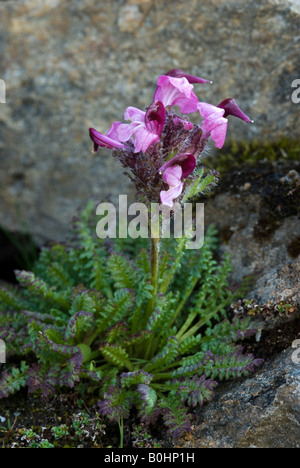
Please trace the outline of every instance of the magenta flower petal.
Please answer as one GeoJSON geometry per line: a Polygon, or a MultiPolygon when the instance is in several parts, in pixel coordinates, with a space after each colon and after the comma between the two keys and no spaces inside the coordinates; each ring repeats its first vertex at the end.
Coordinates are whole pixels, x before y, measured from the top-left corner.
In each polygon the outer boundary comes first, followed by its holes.
{"type": "Polygon", "coordinates": [[[162,204],[168,206],[172,208],[173,206],[173,202],[182,192],[183,188],[183,184],[182,182],[176,187],[172,187],[167,191],[161,191],[160,193],[160,197],[162,204]]]}
{"type": "Polygon", "coordinates": [[[146,112],[134,107],[128,107],[125,111],[124,116],[124,120],[131,120],[131,121],[144,123],[145,120],[145,116],[146,112]]]}
{"type": "Polygon", "coordinates": [[[160,172],[163,173],[163,179],[169,186],[169,191],[160,191],[160,197],[163,204],[172,207],[173,205],[173,200],[179,196],[182,192],[183,188],[183,184],[182,179],[188,177],[193,171],[196,165],[196,161],[193,154],[185,153],[181,153],[174,157],[160,168],[160,172]]]}
{"type": "Polygon", "coordinates": [[[201,128],[203,132],[203,138],[208,139],[210,135],[214,142],[216,147],[220,149],[224,146],[227,131],[228,119],[224,118],[225,110],[210,104],[202,102],[199,102],[198,107],[200,114],[204,119],[201,128]]]}
{"type": "Polygon", "coordinates": [[[163,179],[170,187],[174,187],[178,186],[181,182],[181,180],[183,172],[181,167],[176,165],[170,167],[166,169],[163,175],[163,179]]]}
{"type": "Polygon", "coordinates": [[[160,172],[163,172],[168,168],[176,165],[181,167],[182,169],[182,178],[187,178],[194,170],[196,166],[196,160],[193,154],[189,153],[180,153],[167,162],[160,168],[160,172]]]}
{"type": "Polygon", "coordinates": [[[233,98],[228,98],[221,102],[218,106],[220,108],[224,109],[225,111],[224,117],[227,117],[228,115],[232,115],[248,123],[250,122],[253,123],[253,119],[252,121],[247,115],[242,112],[237,103],[233,98]]]}
{"type": "Polygon", "coordinates": [[[209,80],[203,79],[199,77],[192,75],[187,74],[180,69],[173,69],[166,73],[166,76],[176,77],[177,78],[181,78],[183,77],[187,79],[189,83],[200,83],[204,84],[209,83],[213,83],[209,80]]]}
{"type": "Polygon", "coordinates": [[[158,78],[157,85],[158,85],[154,96],[154,101],[161,101],[164,107],[173,106],[179,106],[181,113],[187,113],[196,112],[198,108],[197,109],[198,100],[197,96],[192,92],[193,85],[189,83],[185,77],[180,78],[176,78],[164,75],[163,75],[158,78]]]}
{"type": "Polygon", "coordinates": [[[214,142],[216,147],[220,149],[224,146],[225,141],[226,137],[228,122],[228,120],[223,118],[218,118],[220,119],[216,120],[214,125],[210,133],[211,137],[214,142]]]}
{"type": "Polygon", "coordinates": [[[164,127],[165,122],[166,118],[166,114],[164,105],[159,101],[154,101],[148,109],[145,116],[145,124],[148,131],[157,135],[160,136],[164,127]]]}
{"type": "Polygon", "coordinates": [[[135,152],[143,151],[144,154],[151,145],[158,142],[165,122],[165,110],[163,104],[157,102],[152,104],[146,112],[134,107],[128,107],[123,115],[126,120],[131,120],[131,123],[127,124],[121,124],[118,128],[118,134],[121,141],[127,141],[134,135],[135,139],[134,142],[135,152]]]}
{"type": "Polygon", "coordinates": [[[118,132],[119,127],[123,125],[121,122],[117,121],[115,123],[114,121],[107,133],[107,137],[108,137],[116,141],[122,142],[121,141],[123,140],[120,140],[118,132]]]}
{"type": "Polygon", "coordinates": [[[155,134],[150,132],[146,129],[145,125],[138,125],[134,133],[135,137],[135,152],[137,152],[141,151],[145,153],[149,147],[151,145],[158,142],[159,140],[159,136],[155,134]]]}
{"type": "MultiPolygon", "coordinates": [[[[102,134],[91,127],[89,130],[90,137],[94,143],[94,149],[95,153],[97,151],[99,147],[102,147],[110,149],[124,149],[125,145],[116,137],[117,138],[112,138],[109,136],[102,134]]],[[[111,126],[112,133],[115,132],[113,131],[111,126]]],[[[117,123],[116,121],[113,125],[117,123]]]]}
{"type": "Polygon", "coordinates": [[[225,113],[225,110],[208,103],[203,102],[199,102],[198,105],[198,109],[199,111],[201,116],[205,119],[212,115],[218,116],[219,117],[223,117],[225,113]]]}
{"type": "Polygon", "coordinates": [[[132,122],[129,124],[125,124],[121,123],[118,128],[117,131],[119,139],[123,142],[125,142],[129,140],[135,132],[137,127],[141,124],[137,122],[132,122]]]}

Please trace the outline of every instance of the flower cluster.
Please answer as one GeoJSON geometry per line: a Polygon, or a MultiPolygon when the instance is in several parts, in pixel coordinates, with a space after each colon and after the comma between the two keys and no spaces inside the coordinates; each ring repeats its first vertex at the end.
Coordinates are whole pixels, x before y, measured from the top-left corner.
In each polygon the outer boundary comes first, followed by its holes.
{"type": "Polygon", "coordinates": [[[199,101],[193,90],[195,83],[205,84],[210,81],[188,74],[178,69],[174,69],[158,78],[157,85],[152,104],[144,111],[131,106],[127,108],[124,115],[124,120],[130,123],[125,123],[118,121],[113,123],[106,135],[100,133],[94,129],[90,128],[90,136],[94,144],[95,152],[100,147],[108,148],[114,151],[125,168],[130,170],[130,176],[135,183],[139,194],[144,196],[150,202],[156,202],[160,199],[163,204],[172,208],[174,200],[179,200],[184,191],[188,178],[193,174],[196,164],[210,137],[217,148],[222,148],[225,142],[229,114],[237,117],[246,122],[252,122],[248,116],[243,113],[234,99],[230,98],[223,101],[217,106],[199,101]],[[193,124],[185,114],[199,112],[203,120],[201,124],[193,124]],[[174,113],[173,107],[178,107],[183,117],[174,113]]]}

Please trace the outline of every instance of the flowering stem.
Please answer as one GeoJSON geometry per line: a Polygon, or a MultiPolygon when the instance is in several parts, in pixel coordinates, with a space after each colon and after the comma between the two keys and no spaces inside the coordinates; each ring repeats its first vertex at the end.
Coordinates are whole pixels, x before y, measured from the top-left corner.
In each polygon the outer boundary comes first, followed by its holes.
{"type": "MultiPolygon", "coordinates": [[[[148,301],[147,310],[147,322],[155,307],[158,292],[159,282],[159,273],[160,257],[161,237],[152,237],[151,240],[151,284],[153,288],[152,293],[152,298],[148,301]]],[[[147,349],[145,354],[145,358],[148,359],[152,348],[153,339],[155,338],[154,337],[154,333],[149,341],[147,349]]]]}
{"type": "Polygon", "coordinates": [[[157,238],[151,238],[151,284],[153,288],[152,294],[152,298],[149,300],[147,310],[148,314],[147,315],[149,318],[154,309],[158,292],[159,274],[160,247],[161,245],[161,237],[157,238]]]}

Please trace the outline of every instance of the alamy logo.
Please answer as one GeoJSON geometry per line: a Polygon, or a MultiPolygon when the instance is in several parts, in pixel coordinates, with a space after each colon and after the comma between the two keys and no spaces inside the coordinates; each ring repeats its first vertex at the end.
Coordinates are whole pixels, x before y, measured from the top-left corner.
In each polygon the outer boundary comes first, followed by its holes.
{"type": "Polygon", "coordinates": [[[295,350],[292,355],[292,361],[296,364],[300,364],[300,339],[293,341],[292,346],[293,350],[294,348],[295,350]]]}
{"type": "Polygon", "coordinates": [[[0,79],[0,103],[5,104],[6,102],[6,85],[4,80],[0,79]]]}
{"type": "Polygon", "coordinates": [[[186,203],[182,206],[178,203],[174,203],[172,209],[167,206],[154,203],[152,203],[150,209],[143,203],[134,203],[128,206],[127,199],[127,195],[119,195],[119,210],[111,203],[103,203],[99,204],[96,211],[96,215],[102,217],[97,224],[96,231],[99,238],[131,238],[135,239],[140,238],[161,238],[166,239],[171,237],[172,230],[175,238],[180,238],[185,237],[187,241],[185,245],[187,249],[201,249],[204,243],[204,203],[196,203],[194,208],[192,203],[186,203]],[[150,230],[149,227],[149,219],[150,221],[150,230]]]}
{"type": "Polygon", "coordinates": [[[292,102],[295,104],[299,104],[300,102],[300,79],[295,79],[297,80],[294,80],[291,86],[293,87],[291,88],[297,88],[292,94],[292,102]]]}
{"type": "Polygon", "coordinates": [[[0,339],[0,364],[5,364],[6,362],[6,346],[4,341],[0,339]]]}

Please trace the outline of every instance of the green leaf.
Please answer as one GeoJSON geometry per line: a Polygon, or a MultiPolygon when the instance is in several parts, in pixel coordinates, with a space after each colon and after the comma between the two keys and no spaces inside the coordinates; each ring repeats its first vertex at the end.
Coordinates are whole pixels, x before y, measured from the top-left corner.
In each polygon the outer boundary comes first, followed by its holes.
{"type": "Polygon", "coordinates": [[[120,289],[126,288],[129,289],[134,289],[137,284],[138,284],[139,280],[137,269],[133,266],[132,262],[121,255],[114,254],[109,257],[107,265],[108,268],[111,273],[113,279],[115,284],[115,288],[120,289]]]}
{"type": "Polygon", "coordinates": [[[103,309],[100,313],[101,318],[97,319],[98,328],[98,332],[106,330],[110,327],[124,318],[131,310],[133,306],[135,298],[132,292],[126,289],[122,289],[115,292],[113,299],[108,299],[106,304],[103,309]]]}
{"type": "Polygon", "coordinates": [[[194,197],[202,195],[208,192],[212,187],[216,186],[217,178],[216,174],[212,173],[209,174],[204,177],[204,171],[201,167],[196,174],[193,182],[188,186],[186,190],[183,198],[182,203],[186,203],[190,199],[194,198],[194,197]]]}
{"type": "Polygon", "coordinates": [[[129,359],[129,356],[125,349],[120,346],[107,343],[104,343],[100,345],[99,349],[108,362],[109,362],[120,368],[126,367],[127,369],[131,371],[133,370],[133,366],[129,359]]]}
{"type": "Polygon", "coordinates": [[[80,347],[79,348],[83,356],[83,363],[91,361],[90,360],[92,355],[92,351],[90,347],[90,346],[87,345],[83,343],[80,344],[76,346],[80,347]]]}

